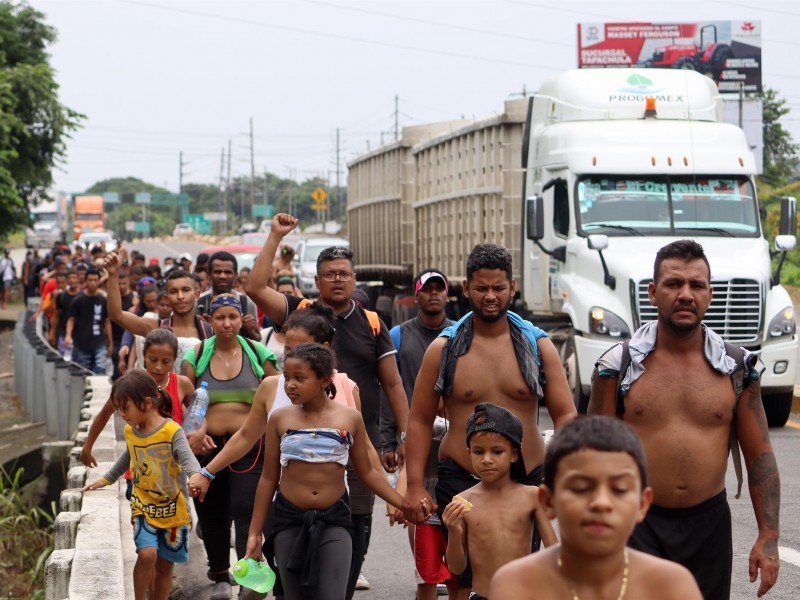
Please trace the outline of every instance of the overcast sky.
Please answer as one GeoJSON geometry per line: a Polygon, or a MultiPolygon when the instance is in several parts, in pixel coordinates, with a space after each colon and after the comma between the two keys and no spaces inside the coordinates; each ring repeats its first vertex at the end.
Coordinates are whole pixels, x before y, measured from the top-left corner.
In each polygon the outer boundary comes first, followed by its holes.
{"type": "Polygon", "coordinates": [[[55,189],[75,193],[104,178],[134,176],[177,192],[179,180],[179,153],[183,151],[185,182],[219,182],[221,150],[232,144],[232,176],[250,173],[249,119],[254,119],[255,169],[301,180],[317,174],[336,178],[336,132],[339,128],[342,171],[347,160],[394,138],[396,94],[399,98],[400,127],[465,117],[481,117],[502,111],[504,99],[537,89],[544,78],[577,65],[577,22],[692,22],[700,20],[761,20],[762,30],[764,84],[778,90],[795,111],[783,123],[800,143],[800,75],[796,58],[800,52],[800,5],[795,1],[761,0],[755,3],[716,1],[584,1],[580,0],[502,1],[310,1],[31,0],[30,4],[47,15],[47,22],[58,30],[59,40],[50,50],[64,104],[86,115],[83,129],[69,142],[67,163],[55,175],[55,189]]]}

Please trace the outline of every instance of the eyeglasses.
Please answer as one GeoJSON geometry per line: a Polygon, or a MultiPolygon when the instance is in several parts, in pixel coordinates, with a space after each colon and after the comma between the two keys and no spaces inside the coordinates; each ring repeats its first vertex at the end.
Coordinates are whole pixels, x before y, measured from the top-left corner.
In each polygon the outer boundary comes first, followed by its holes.
{"type": "Polygon", "coordinates": [[[347,282],[352,280],[355,274],[351,272],[326,272],[318,275],[322,280],[328,282],[334,282],[338,279],[343,282],[347,282]]]}

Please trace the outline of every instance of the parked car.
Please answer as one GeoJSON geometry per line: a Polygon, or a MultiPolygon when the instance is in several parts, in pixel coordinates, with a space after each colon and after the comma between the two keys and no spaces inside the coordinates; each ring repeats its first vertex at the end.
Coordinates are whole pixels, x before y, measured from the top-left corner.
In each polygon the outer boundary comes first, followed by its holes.
{"type": "Polygon", "coordinates": [[[175,237],[178,237],[190,235],[194,233],[194,231],[190,225],[186,223],[179,223],[175,225],[172,235],[175,237]]]}
{"type": "Polygon", "coordinates": [[[269,234],[268,233],[253,232],[249,233],[246,233],[241,236],[241,245],[254,245],[263,246],[267,239],[269,234]]]}
{"type": "Polygon", "coordinates": [[[253,223],[243,223],[240,227],[238,232],[241,235],[248,233],[258,232],[258,227],[253,223]]]}
{"type": "Polygon", "coordinates": [[[204,248],[199,252],[207,254],[209,257],[213,254],[219,251],[225,251],[230,253],[237,259],[238,271],[245,267],[252,268],[256,258],[263,245],[240,245],[218,246],[212,246],[204,248]]]}
{"type": "Polygon", "coordinates": [[[297,275],[298,286],[305,296],[315,296],[319,294],[315,284],[314,278],[316,274],[316,262],[319,255],[324,249],[333,246],[342,246],[349,247],[349,243],[348,239],[333,237],[321,237],[317,238],[309,238],[303,239],[297,244],[294,262],[297,275]]]}
{"type": "Polygon", "coordinates": [[[107,231],[95,231],[91,232],[82,233],[76,243],[89,250],[96,245],[100,245],[104,247],[105,252],[109,252],[116,251],[117,247],[117,242],[113,234],[107,231]]]}

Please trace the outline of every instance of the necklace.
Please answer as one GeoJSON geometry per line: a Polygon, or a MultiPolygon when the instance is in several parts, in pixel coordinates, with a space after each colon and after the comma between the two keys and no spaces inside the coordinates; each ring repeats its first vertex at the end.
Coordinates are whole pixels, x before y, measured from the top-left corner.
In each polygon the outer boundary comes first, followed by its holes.
{"type": "MultiPolygon", "coordinates": [[[[624,567],[620,591],[617,600],[622,600],[624,599],[627,587],[629,571],[629,558],[628,549],[627,546],[624,550],[624,567]]],[[[564,574],[560,550],[557,556],[557,565],[560,571],[564,574]]],[[[571,584],[568,581],[568,586],[574,600],[579,600],[578,596],[571,584]]]]}
{"type": "Polygon", "coordinates": [[[230,361],[231,360],[233,360],[238,353],[238,348],[235,348],[231,354],[229,360],[225,359],[217,348],[215,355],[219,357],[225,364],[227,369],[230,365],[230,361]]]}
{"type": "Polygon", "coordinates": [[[316,437],[317,433],[316,430],[319,429],[320,424],[328,404],[327,398],[326,401],[320,414],[316,427],[313,427],[310,420],[309,421],[308,415],[304,406],[300,406],[303,411],[305,419],[307,422],[311,431],[310,433],[311,437],[316,437]]]}

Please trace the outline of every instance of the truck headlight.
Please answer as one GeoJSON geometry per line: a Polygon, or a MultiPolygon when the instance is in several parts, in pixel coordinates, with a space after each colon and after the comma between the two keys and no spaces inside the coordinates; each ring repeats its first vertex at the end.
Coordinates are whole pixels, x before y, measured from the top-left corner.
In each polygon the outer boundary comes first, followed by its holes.
{"type": "Polygon", "coordinates": [[[775,338],[785,336],[793,336],[796,332],[796,322],[793,307],[790,306],[785,308],[771,320],[768,330],[768,338],[775,338]]]}
{"type": "Polygon", "coordinates": [[[590,329],[592,333],[617,338],[626,338],[630,337],[630,330],[622,318],[601,307],[592,307],[590,311],[590,329]]]}

